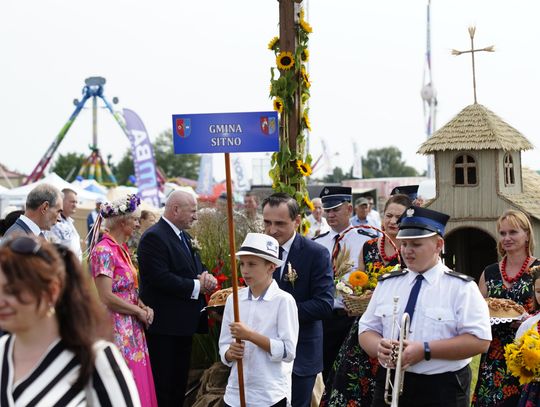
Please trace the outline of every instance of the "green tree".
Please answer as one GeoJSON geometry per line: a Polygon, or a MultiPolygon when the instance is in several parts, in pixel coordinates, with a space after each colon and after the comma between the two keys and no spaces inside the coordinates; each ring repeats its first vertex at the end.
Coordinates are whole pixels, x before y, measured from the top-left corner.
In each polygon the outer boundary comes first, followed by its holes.
{"type": "MultiPolygon", "coordinates": [[[[174,152],[172,134],[171,130],[166,130],[159,135],[153,144],[154,155],[157,166],[161,169],[167,178],[178,177],[183,177],[191,179],[197,179],[198,175],[200,160],[200,155],[189,154],[181,155],[175,155],[174,152]]],[[[119,184],[127,184],[129,176],[135,174],[134,169],[131,149],[127,149],[122,158],[117,164],[113,166],[115,175],[119,184]]]]}
{"type": "Polygon", "coordinates": [[[325,176],[322,181],[326,184],[327,183],[341,183],[342,180],[347,179],[351,179],[352,177],[352,166],[349,172],[345,173],[341,167],[334,167],[333,171],[332,173],[325,176]]]}
{"type": "Polygon", "coordinates": [[[415,168],[407,165],[402,159],[402,152],[396,147],[391,146],[378,149],[374,149],[368,150],[366,158],[362,158],[362,162],[363,178],[397,177],[416,176],[419,175],[415,168]]]}
{"type": "Polygon", "coordinates": [[[190,154],[175,155],[174,153],[172,131],[173,130],[169,129],[159,135],[153,144],[155,160],[158,166],[163,172],[167,178],[174,177],[183,177],[191,179],[197,179],[199,170],[200,160],[200,155],[190,154]]]}
{"type": "Polygon", "coordinates": [[[74,180],[78,173],[86,157],[82,154],[72,153],[68,153],[66,154],[59,154],[57,158],[53,164],[50,168],[50,172],[54,172],[62,178],[68,181],[74,180]]]}

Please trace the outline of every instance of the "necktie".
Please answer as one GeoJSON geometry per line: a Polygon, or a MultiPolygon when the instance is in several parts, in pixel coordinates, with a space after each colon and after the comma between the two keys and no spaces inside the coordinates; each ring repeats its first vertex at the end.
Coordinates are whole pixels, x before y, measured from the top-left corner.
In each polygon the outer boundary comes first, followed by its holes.
{"type": "MultiPolygon", "coordinates": [[[[281,281],[281,273],[282,267],[277,267],[274,272],[273,274],[273,278],[278,282],[281,281]]],[[[279,259],[282,259],[283,257],[284,250],[280,245],[279,250],[279,259]]]]}
{"type": "Polygon", "coordinates": [[[39,235],[40,238],[45,238],[45,234],[41,231],[39,235]]]}
{"type": "Polygon", "coordinates": [[[181,247],[182,249],[188,257],[189,258],[191,258],[191,252],[187,243],[186,237],[182,230],[179,234],[179,235],[181,239],[181,247]]]}
{"type": "Polygon", "coordinates": [[[415,283],[412,288],[405,309],[404,313],[405,312],[409,314],[410,320],[412,322],[414,312],[418,296],[421,286],[422,282],[425,278],[421,275],[417,275],[415,283]]]}

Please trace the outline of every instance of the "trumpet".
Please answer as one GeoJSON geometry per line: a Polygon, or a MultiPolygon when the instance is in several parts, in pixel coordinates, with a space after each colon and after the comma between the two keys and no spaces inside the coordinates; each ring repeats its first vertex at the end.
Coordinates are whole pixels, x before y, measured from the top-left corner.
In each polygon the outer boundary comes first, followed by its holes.
{"type": "MultiPolygon", "coordinates": [[[[394,380],[392,383],[391,374],[392,368],[387,367],[385,386],[384,399],[385,403],[393,407],[398,407],[399,398],[403,392],[404,372],[402,369],[402,357],[404,342],[407,338],[409,329],[410,318],[408,313],[403,313],[401,320],[401,324],[397,327],[399,331],[399,343],[393,346],[391,357],[392,362],[395,364],[395,371],[394,380]]],[[[394,297],[393,299],[394,305],[391,335],[391,339],[394,339],[395,330],[397,323],[398,307],[399,297],[394,297]]]]}

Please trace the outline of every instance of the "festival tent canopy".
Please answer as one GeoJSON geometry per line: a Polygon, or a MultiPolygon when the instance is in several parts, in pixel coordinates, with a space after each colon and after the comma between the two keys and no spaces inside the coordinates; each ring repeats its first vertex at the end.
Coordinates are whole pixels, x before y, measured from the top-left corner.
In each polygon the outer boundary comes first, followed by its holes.
{"type": "Polygon", "coordinates": [[[56,187],[60,190],[67,188],[74,190],[77,194],[80,205],[90,205],[93,207],[97,198],[104,195],[88,191],[71,184],[63,179],[55,173],[50,173],[44,178],[34,183],[22,186],[5,191],[0,192],[0,214],[6,206],[13,205],[22,208],[24,207],[28,193],[38,185],[45,183],[50,184],[56,187]]]}

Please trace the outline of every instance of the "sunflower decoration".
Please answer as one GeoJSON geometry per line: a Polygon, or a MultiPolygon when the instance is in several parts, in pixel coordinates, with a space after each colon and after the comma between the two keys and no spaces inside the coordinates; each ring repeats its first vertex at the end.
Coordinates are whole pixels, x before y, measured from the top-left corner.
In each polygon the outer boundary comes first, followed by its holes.
{"type": "Polygon", "coordinates": [[[536,329],[536,323],[518,339],[512,343],[505,346],[505,357],[508,371],[514,376],[518,378],[521,385],[529,383],[540,379],[540,335],[536,329]]]}
{"type": "Polygon", "coordinates": [[[310,176],[312,173],[312,169],[310,165],[306,162],[304,162],[301,160],[296,160],[296,166],[299,172],[304,176],[310,176]]]}
{"type": "Polygon", "coordinates": [[[309,232],[311,224],[310,223],[307,219],[308,218],[303,218],[300,226],[301,230],[300,229],[302,236],[306,236],[309,232]]]}
{"type": "Polygon", "coordinates": [[[305,109],[303,114],[302,116],[302,120],[305,127],[309,131],[311,131],[311,125],[308,114],[307,109],[305,109]]]}
{"type": "Polygon", "coordinates": [[[283,51],[285,52],[280,52],[276,57],[276,62],[279,69],[283,70],[287,70],[291,69],[294,65],[295,61],[294,60],[293,54],[291,52],[283,51]]]}
{"type": "Polygon", "coordinates": [[[280,115],[283,111],[283,102],[281,98],[279,97],[275,97],[273,103],[274,110],[277,111],[280,115]]]}
{"type": "Polygon", "coordinates": [[[310,85],[309,75],[306,70],[304,66],[302,66],[301,69],[301,75],[302,81],[304,85],[306,88],[310,88],[311,84],[310,85]]]}
{"type": "Polygon", "coordinates": [[[279,37],[275,36],[268,44],[268,48],[269,50],[273,50],[275,51],[279,49],[279,37]]]}
{"type": "Polygon", "coordinates": [[[304,195],[303,200],[307,207],[312,213],[315,209],[313,202],[310,200],[308,195],[304,195]]]}
{"type": "Polygon", "coordinates": [[[303,48],[300,55],[302,63],[303,62],[308,62],[309,60],[309,56],[310,54],[308,49],[307,48],[303,48]]]}
{"type": "Polygon", "coordinates": [[[307,33],[312,33],[313,31],[312,27],[310,25],[304,18],[304,9],[301,9],[299,15],[299,23],[301,28],[307,33]]]}

